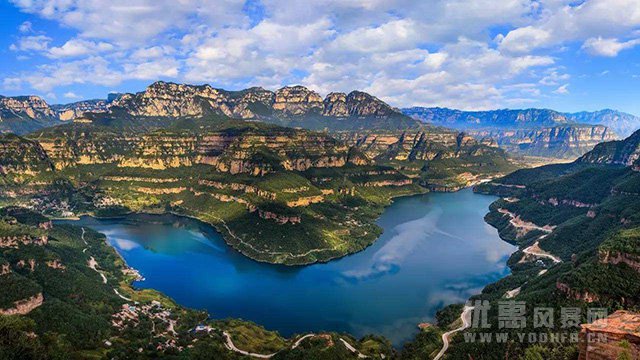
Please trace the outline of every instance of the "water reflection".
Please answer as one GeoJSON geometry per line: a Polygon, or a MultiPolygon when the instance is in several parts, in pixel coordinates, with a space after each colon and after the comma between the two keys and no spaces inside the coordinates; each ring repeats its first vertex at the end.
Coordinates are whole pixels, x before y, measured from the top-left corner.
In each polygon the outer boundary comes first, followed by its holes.
{"type": "Polygon", "coordinates": [[[464,301],[470,296],[481,291],[483,286],[507,274],[506,259],[515,248],[499,239],[495,230],[484,223],[483,217],[494,197],[474,194],[468,189],[454,194],[434,194],[400,199],[387,209],[378,222],[386,231],[381,238],[365,251],[329,263],[303,267],[276,266],[252,261],[228,247],[212,228],[194,220],[169,216],[142,215],[112,220],[81,219],[80,223],[105,233],[109,241],[123,256],[130,265],[138,269],[147,280],[135,286],[157,289],[174,298],[183,305],[208,310],[213,317],[237,317],[254,321],[288,336],[294,333],[325,330],[346,331],[361,336],[369,333],[382,334],[398,344],[410,338],[417,330],[417,323],[431,320],[438,309],[447,304],[464,301]]]}

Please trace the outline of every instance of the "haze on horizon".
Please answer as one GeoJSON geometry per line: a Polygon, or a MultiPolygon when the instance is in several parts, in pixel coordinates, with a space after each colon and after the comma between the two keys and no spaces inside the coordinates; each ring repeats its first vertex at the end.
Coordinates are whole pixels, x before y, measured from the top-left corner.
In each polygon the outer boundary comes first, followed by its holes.
{"type": "Polygon", "coordinates": [[[441,106],[470,110],[475,109],[543,107],[564,111],[595,110],[608,107],[640,115],[640,4],[637,0],[510,0],[497,2],[492,0],[440,1],[380,0],[292,2],[269,0],[248,0],[112,1],[108,4],[97,0],[13,0],[0,3],[0,66],[0,95],[37,94],[51,103],[63,103],[92,98],[104,98],[108,92],[137,92],[156,80],[203,84],[232,90],[255,86],[273,89],[286,85],[302,84],[322,93],[358,89],[375,95],[395,106],[441,106]]]}

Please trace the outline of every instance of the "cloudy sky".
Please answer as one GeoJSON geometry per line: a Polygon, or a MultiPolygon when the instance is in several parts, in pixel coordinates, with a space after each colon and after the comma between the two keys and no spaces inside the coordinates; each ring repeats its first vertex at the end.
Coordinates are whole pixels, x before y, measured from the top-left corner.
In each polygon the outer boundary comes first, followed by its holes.
{"type": "Polygon", "coordinates": [[[311,1],[253,0],[0,0],[0,95],[37,94],[56,104],[91,98],[103,98],[111,91],[136,92],[158,79],[196,84],[206,83],[231,90],[254,86],[275,89],[283,85],[303,84],[323,94],[333,91],[365,90],[397,106],[443,106],[467,109],[546,107],[567,111],[615,108],[640,115],[640,0],[317,0],[311,1]]]}

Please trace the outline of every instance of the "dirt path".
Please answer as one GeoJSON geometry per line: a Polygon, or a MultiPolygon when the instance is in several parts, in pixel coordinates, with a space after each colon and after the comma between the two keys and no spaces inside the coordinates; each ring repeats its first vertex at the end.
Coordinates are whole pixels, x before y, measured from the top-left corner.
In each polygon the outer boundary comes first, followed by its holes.
{"type": "MultiPolygon", "coordinates": [[[[87,265],[92,269],[98,273],[99,273],[102,279],[104,284],[108,284],[108,280],[104,273],[97,268],[99,264],[92,255],[89,260],[87,265]]],[[[84,254],[89,248],[88,243],[85,238],[86,229],[83,226],[81,238],[87,247],[82,250],[84,254]]],[[[114,293],[122,299],[126,301],[134,301],[131,299],[126,297],[119,293],[118,289],[114,287],[114,293]]]]}
{"type": "Polygon", "coordinates": [[[301,338],[297,340],[291,348],[292,349],[296,349],[302,342],[303,341],[308,338],[317,336],[314,334],[308,334],[301,337],[301,338]]]}
{"type": "Polygon", "coordinates": [[[443,346],[439,353],[435,356],[433,360],[438,360],[444,355],[447,350],[449,346],[449,340],[450,336],[458,332],[465,330],[471,326],[471,312],[474,308],[471,306],[465,306],[462,313],[460,317],[463,323],[460,327],[445,333],[442,336],[443,346]]]}
{"type": "Polygon", "coordinates": [[[547,233],[551,233],[555,228],[555,226],[546,225],[544,226],[540,226],[531,222],[524,221],[517,215],[503,208],[499,208],[498,211],[499,213],[508,215],[510,218],[510,224],[518,229],[522,229],[526,232],[534,230],[538,230],[547,233]]]}
{"type": "Polygon", "coordinates": [[[226,348],[232,351],[239,353],[243,355],[248,356],[265,359],[273,358],[272,357],[278,353],[275,353],[266,355],[262,354],[251,353],[243,350],[238,349],[234,344],[231,338],[230,334],[225,331],[224,330],[223,335],[226,339],[226,343],[225,344],[226,348]]]}
{"type": "Polygon", "coordinates": [[[524,249],[523,248],[523,253],[529,255],[551,259],[556,264],[561,262],[563,261],[559,258],[543,250],[539,247],[539,241],[536,241],[534,244],[524,249]]]}
{"type": "Polygon", "coordinates": [[[357,354],[358,358],[367,358],[369,357],[361,353],[342,338],[338,339],[341,341],[348,350],[355,354],[357,354]]]}
{"type": "Polygon", "coordinates": [[[97,269],[98,264],[94,257],[92,256],[91,256],[88,262],[88,266],[99,274],[102,278],[104,284],[107,284],[107,279],[103,272],[97,269]]]}

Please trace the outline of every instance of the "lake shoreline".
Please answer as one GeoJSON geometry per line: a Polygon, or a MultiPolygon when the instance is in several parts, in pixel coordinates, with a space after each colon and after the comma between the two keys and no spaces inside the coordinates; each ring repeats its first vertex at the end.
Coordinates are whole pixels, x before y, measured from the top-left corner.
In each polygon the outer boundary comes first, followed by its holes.
{"type": "MultiPolygon", "coordinates": [[[[136,216],[174,216],[178,219],[187,219],[193,222],[199,226],[209,230],[219,236],[223,243],[228,247],[228,251],[238,254],[236,256],[255,264],[254,266],[266,265],[274,270],[281,269],[285,271],[293,270],[297,269],[302,270],[317,267],[315,266],[293,266],[260,262],[245,256],[227,243],[220,233],[217,231],[216,227],[211,224],[201,220],[196,217],[188,216],[178,213],[171,213],[167,212],[161,213],[143,212],[145,213],[134,213],[122,216],[105,218],[101,218],[93,217],[89,215],[84,215],[88,218],[91,218],[98,221],[103,220],[112,220],[125,219],[128,217],[133,217],[132,223],[139,223],[144,224],[148,222],[143,219],[135,219],[136,216]]],[[[212,318],[224,318],[229,317],[238,318],[238,317],[247,319],[258,324],[262,324],[270,329],[277,329],[278,332],[290,335],[296,333],[300,333],[300,331],[287,331],[283,332],[280,328],[256,319],[249,314],[245,316],[241,315],[230,315],[216,311],[214,307],[207,310],[212,316],[212,318]]],[[[194,305],[190,303],[185,303],[176,299],[171,293],[165,289],[157,287],[157,284],[153,284],[145,283],[142,288],[150,288],[164,293],[188,307],[193,308],[203,308],[203,305],[194,305]]],[[[321,263],[315,264],[322,268],[326,266],[334,266],[342,261],[351,262],[351,258],[357,258],[359,254],[363,254],[364,250],[359,252],[347,255],[339,259],[333,260],[327,263],[321,263]]],[[[388,244],[390,240],[388,235],[385,239],[379,238],[371,245],[378,245],[374,252],[378,252],[388,244]]],[[[409,195],[395,198],[393,203],[396,203],[399,198],[409,198],[410,202],[412,197],[418,199],[423,196],[440,195],[441,193],[436,193],[432,192],[430,193],[409,195]]],[[[125,260],[127,266],[140,269],[147,279],[152,282],[154,275],[146,273],[145,271],[125,260]]],[[[417,332],[417,324],[427,318],[423,317],[412,322],[413,333],[417,332]]],[[[213,241],[216,243],[218,242],[209,237],[208,231],[200,230],[208,241],[213,241]]],[[[124,258],[124,256],[118,248],[112,244],[109,244],[114,247],[119,255],[124,258]]],[[[393,229],[388,228],[383,224],[377,224],[386,229],[385,233],[393,229]]],[[[133,282],[129,285],[139,288],[140,283],[133,282]]],[[[435,309],[438,310],[450,304],[445,303],[435,309]]],[[[507,266],[506,263],[508,256],[500,263],[504,266],[507,266]]],[[[400,346],[406,341],[411,340],[408,338],[396,344],[400,346]]],[[[465,196],[461,191],[457,193],[443,193],[441,194],[459,194],[465,196]]],[[[171,220],[165,221],[161,220],[157,223],[171,223],[171,220]]],[[[470,194],[477,195],[485,195],[483,194],[476,194],[469,191],[466,196],[470,194]]],[[[483,285],[482,288],[494,282],[495,280],[483,285]]],[[[317,331],[310,326],[309,331],[317,331]]],[[[497,278],[506,277],[506,273],[497,278]]],[[[481,219],[482,225],[486,223],[481,219]]],[[[344,331],[337,327],[338,331],[344,331]]],[[[379,334],[379,332],[374,331],[373,333],[379,334]]],[[[77,222],[72,220],[69,223],[77,222]]],[[[488,203],[485,199],[484,203],[488,203]]],[[[493,195],[491,198],[495,198],[493,195]]],[[[412,202],[415,204],[418,202],[412,202]]]]}

